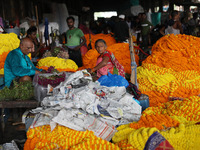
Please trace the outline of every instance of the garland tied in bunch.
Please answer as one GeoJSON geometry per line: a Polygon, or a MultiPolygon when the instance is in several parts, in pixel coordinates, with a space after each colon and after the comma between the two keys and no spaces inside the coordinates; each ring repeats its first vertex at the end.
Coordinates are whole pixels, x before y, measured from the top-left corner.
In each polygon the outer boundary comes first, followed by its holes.
{"type": "Polygon", "coordinates": [[[24,146],[24,150],[43,149],[53,150],[56,149],[66,149],[75,150],[82,149],[103,150],[111,150],[116,149],[114,150],[119,150],[119,147],[107,141],[103,140],[100,138],[96,137],[92,131],[79,131],[73,130],[63,126],[58,125],[52,132],[51,129],[49,125],[44,125],[46,126],[42,126],[34,128],[28,130],[27,134],[27,138],[28,138],[24,146]]]}

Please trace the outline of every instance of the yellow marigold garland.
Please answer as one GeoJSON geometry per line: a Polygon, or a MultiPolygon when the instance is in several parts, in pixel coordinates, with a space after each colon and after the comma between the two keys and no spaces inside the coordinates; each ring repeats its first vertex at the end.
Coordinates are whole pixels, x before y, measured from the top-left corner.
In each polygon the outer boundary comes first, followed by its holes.
{"type": "Polygon", "coordinates": [[[187,149],[195,149],[200,138],[199,131],[200,133],[200,126],[195,124],[200,121],[200,96],[191,96],[193,97],[186,98],[182,100],[178,100],[166,102],[167,103],[160,104],[160,106],[147,108],[142,114],[141,118],[138,122],[134,122],[126,125],[123,125],[117,128],[118,132],[117,131],[112,139],[119,147],[121,141],[123,141],[123,144],[124,147],[128,146],[124,142],[124,141],[128,140],[127,142],[133,146],[133,148],[139,149],[143,149],[147,140],[151,134],[157,131],[161,133],[170,143],[175,149],[182,149],[183,147],[187,147],[187,149]],[[198,132],[193,131],[195,137],[192,137],[192,133],[190,134],[191,130],[196,130],[198,132]],[[196,138],[191,143],[190,138],[196,138]],[[181,139],[184,138],[184,141],[181,139]]]}
{"type": "Polygon", "coordinates": [[[27,134],[27,138],[28,138],[24,146],[24,150],[43,149],[53,150],[54,149],[72,149],[70,150],[80,149],[105,150],[112,150],[114,149],[119,150],[119,147],[107,141],[103,140],[100,138],[96,137],[92,131],[79,131],[73,130],[63,126],[58,125],[51,133],[50,125],[46,125],[44,126],[38,127],[31,129],[28,130],[27,134]]]}
{"type": "Polygon", "coordinates": [[[150,106],[155,106],[168,101],[169,97],[179,97],[184,98],[199,94],[200,92],[200,73],[197,71],[193,70],[189,70],[178,72],[177,72],[170,68],[165,68],[157,66],[158,65],[144,63],[142,66],[137,69],[138,73],[137,77],[139,85],[139,90],[140,88],[141,92],[148,95],[150,99],[150,106]]]}
{"type": "MultiPolygon", "coordinates": [[[[156,128],[146,128],[142,127],[142,128],[136,130],[132,130],[128,136],[128,138],[119,142],[117,142],[115,141],[115,137],[117,139],[119,136],[119,134],[117,138],[114,134],[113,140],[114,144],[116,142],[116,145],[117,145],[122,149],[132,149],[143,150],[148,139],[153,133],[157,131],[161,133],[169,142],[176,150],[188,150],[192,149],[194,150],[198,150],[200,147],[198,143],[200,139],[200,125],[196,125],[192,124],[188,125],[181,124],[176,128],[170,128],[166,130],[162,130],[160,131],[156,128]]],[[[123,133],[122,130],[121,133],[123,133]]],[[[124,130],[126,129],[121,129],[124,130]]]]}
{"type": "Polygon", "coordinates": [[[4,74],[4,63],[8,54],[10,51],[15,49],[19,47],[20,41],[15,33],[11,33],[7,34],[7,33],[5,34],[0,34],[0,74],[4,74]]]}
{"type": "Polygon", "coordinates": [[[45,57],[47,58],[43,58],[39,60],[38,64],[37,64],[39,68],[43,67],[47,67],[54,66],[56,70],[57,69],[68,69],[77,70],[78,68],[78,67],[75,62],[70,59],[64,59],[56,57],[45,57]]]}

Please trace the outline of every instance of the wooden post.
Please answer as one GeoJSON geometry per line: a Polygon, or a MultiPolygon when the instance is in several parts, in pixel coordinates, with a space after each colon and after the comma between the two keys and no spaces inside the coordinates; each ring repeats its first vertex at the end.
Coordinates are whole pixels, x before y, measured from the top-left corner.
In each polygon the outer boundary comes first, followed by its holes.
{"type": "Polygon", "coordinates": [[[131,62],[131,72],[132,70],[131,75],[131,83],[136,84],[134,85],[138,86],[137,81],[137,65],[135,61],[135,54],[133,44],[132,35],[130,29],[129,30],[129,46],[130,50],[131,62]]]}
{"type": "MultiPolygon", "coordinates": [[[[36,22],[37,28],[38,30],[39,40],[41,39],[40,36],[39,22],[38,13],[37,4],[35,7],[36,19],[37,19],[36,22]]],[[[41,41],[38,42],[42,43],[41,42],[41,41]]]]}

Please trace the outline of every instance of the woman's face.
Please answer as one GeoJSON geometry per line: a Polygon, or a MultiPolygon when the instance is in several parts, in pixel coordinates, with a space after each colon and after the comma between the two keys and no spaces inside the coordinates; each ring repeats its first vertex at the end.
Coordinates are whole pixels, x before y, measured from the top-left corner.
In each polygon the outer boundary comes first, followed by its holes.
{"type": "Polygon", "coordinates": [[[99,54],[103,54],[106,50],[107,46],[102,42],[98,42],[96,45],[96,50],[97,50],[99,54]]]}

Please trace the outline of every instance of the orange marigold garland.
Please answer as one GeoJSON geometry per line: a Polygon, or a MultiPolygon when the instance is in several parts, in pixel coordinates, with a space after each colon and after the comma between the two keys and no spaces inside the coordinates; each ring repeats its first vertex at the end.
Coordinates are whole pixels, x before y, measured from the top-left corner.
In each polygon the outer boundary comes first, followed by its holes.
{"type": "Polygon", "coordinates": [[[139,88],[141,92],[148,95],[150,99],[150,106],[156,106],[163,102],[167,102],[170,97],[179,97],[184,98],[200,94],[200,85],[199,87],[200,79],[200,53],[199,51],[200,47],[198,43],[200,42],[200,38],[195,37],[186,35],[176,35],[170,34],[172,35],[167,35],[163,37],[154,44],[152,48],[152,54],[143,62],[141,67],[138,68],[138,78],[139,88]],[[149,73],[153,73],[150,76],[149,73]],[[162,82],[163,80],[163,84],[159,84],[162,82]]]}
{"type": "Polygon", "coordinates": [[[63,126],[58,125],[52,132],[51,129],[49,125],[44,125],[46,126],[42,126],[31,129],[28,130],[27,134],[27,138],[28,138],[24,146],[24,150],[43,149],[53,150],[54,149],[73,149],[71,150],[80,149],[84,149],[109,150],[114,149],[119,150],[119,147],[107,141],[103,140],[100,138],[96,137],[92,131],[79,131],[73,130],[63,126]]]}
{"type": "Polygon", "coordinates": [[[145,115],[141,116],[140,120],[136,123],[132,123],[131,122],[130,127],[136,129],[143,127],[155,127],[160,130],[163,129],[167,128],[168,127],[177,127],[179,124],[179,122],[173,119],[167,115],[159,114],[152,114],[150,115],[145,115]]]}
{"type": "MultiPolygon", "coordinates": [[[[95,48],[95,44],[96,40],[101,39],[105,40],[107,45],[108,46],[112,45],[116,43],[116,41],[112,34],[105,34],[99,33],[101,34],[91,34],[91,45],[94,50],[95,48]]],[[[87,45],[90,43],[89,36],[89,34],[85,34],[86,41],[87,45]]]]}

